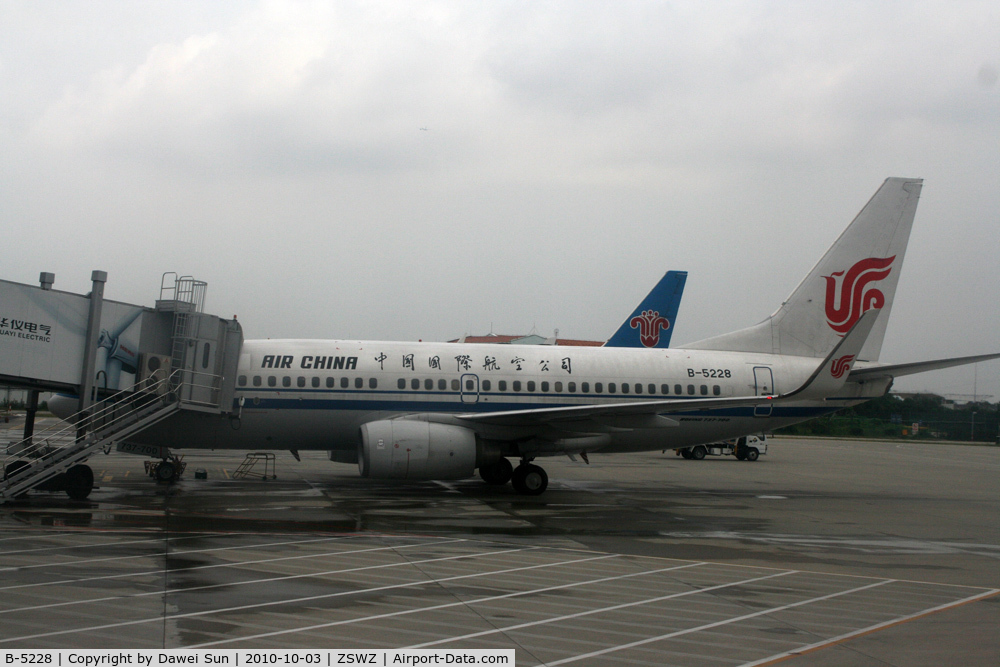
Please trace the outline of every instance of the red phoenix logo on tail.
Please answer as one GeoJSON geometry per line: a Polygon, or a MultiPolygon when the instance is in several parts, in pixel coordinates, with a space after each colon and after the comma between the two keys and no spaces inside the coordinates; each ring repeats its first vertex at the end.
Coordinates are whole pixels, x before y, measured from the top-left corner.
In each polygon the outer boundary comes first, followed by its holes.
{"type": "Polygon", "coordinates": [[[641,313],[641,315],[633,317],[630,321],[631,328],[635,329],[639,329],[640,337],[640,341],[644,347],[650,348],[654,347],[658,344],[660,336],[660,331],[668,329],[670,325],[669,321],[660,315],[658,311],[646,310],[641,313]]]}
{"type": "Polygon", "coordinates": [[[840,271],[824,277],[826,284],[826,295],[825,308],[828,325],[841,336],[850,330],[864,312],[872,308],[882,308],[886,300],[882,291],[869,284],[887,278],[891,272],[891,265],[896,256],[886,258],[870,258],[859,261],[846,272],[840,271]],[[844,276],[838,284],[838,276],[844,276]]]}
{"type": "Polygon", "coordinates": [[[831,376],[836,379],[840,379],[850,368],[850,364],[854,359],[856,355],[846,355],[832,361],[831,368],[831,376]]]}

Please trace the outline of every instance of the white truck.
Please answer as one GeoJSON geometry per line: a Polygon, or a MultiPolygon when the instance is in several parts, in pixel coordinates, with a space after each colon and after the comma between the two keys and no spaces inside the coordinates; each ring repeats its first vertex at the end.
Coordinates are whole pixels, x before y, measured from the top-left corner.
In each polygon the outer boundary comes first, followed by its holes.
{"type": "Polygon", "coordinates": [[[756,461],[760,455],[767,453],[767,446],[765,434],[750,435],[722,442],[713,443],[675,450],[676,454],[686,459],[703,460],[707,455],[718,456],[734,455],[738,460],[756,461]]]}

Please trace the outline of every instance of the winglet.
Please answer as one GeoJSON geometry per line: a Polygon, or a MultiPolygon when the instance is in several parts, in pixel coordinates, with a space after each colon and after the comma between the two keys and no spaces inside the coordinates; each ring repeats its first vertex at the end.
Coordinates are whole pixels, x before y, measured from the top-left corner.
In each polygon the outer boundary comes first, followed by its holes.
{"type": "Polygon", "coordinates": [[[776,397],[783,399],[810,400],[823,399],[832,395],[839,391],[847,381],[850,371],[874,326],[881,309],[873,308],[863,314],[802,386],[793,392],[776,397]]]}

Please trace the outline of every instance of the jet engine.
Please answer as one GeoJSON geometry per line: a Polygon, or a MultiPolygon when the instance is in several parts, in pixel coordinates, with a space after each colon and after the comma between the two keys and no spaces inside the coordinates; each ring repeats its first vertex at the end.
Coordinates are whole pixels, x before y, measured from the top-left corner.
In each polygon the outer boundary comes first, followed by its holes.
{"type": "Polygon", "coordinates": [[[411,420],[381,420],[367,423],[361,426],[358,463],[361,476],[378,479],[423,480],[462,479],[472,476],[477,466],[477,440],[474,432],[461,426],[442,424],[411,420]]]}

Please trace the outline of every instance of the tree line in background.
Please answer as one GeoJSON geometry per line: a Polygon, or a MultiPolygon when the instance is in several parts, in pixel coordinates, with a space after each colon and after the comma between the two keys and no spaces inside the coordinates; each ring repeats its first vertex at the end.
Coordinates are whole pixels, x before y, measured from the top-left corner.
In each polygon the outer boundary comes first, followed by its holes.
{"type": "Polygon", "coordinates": [[[776,430],[775,434],[934,440],[1000,442],[1000,404],[981,402],[971,402],[960,405],[949,404],[940,396],[926,394],[903,398],[892,393],[854,407],[845,409],[831,415],[776,430]]]}

